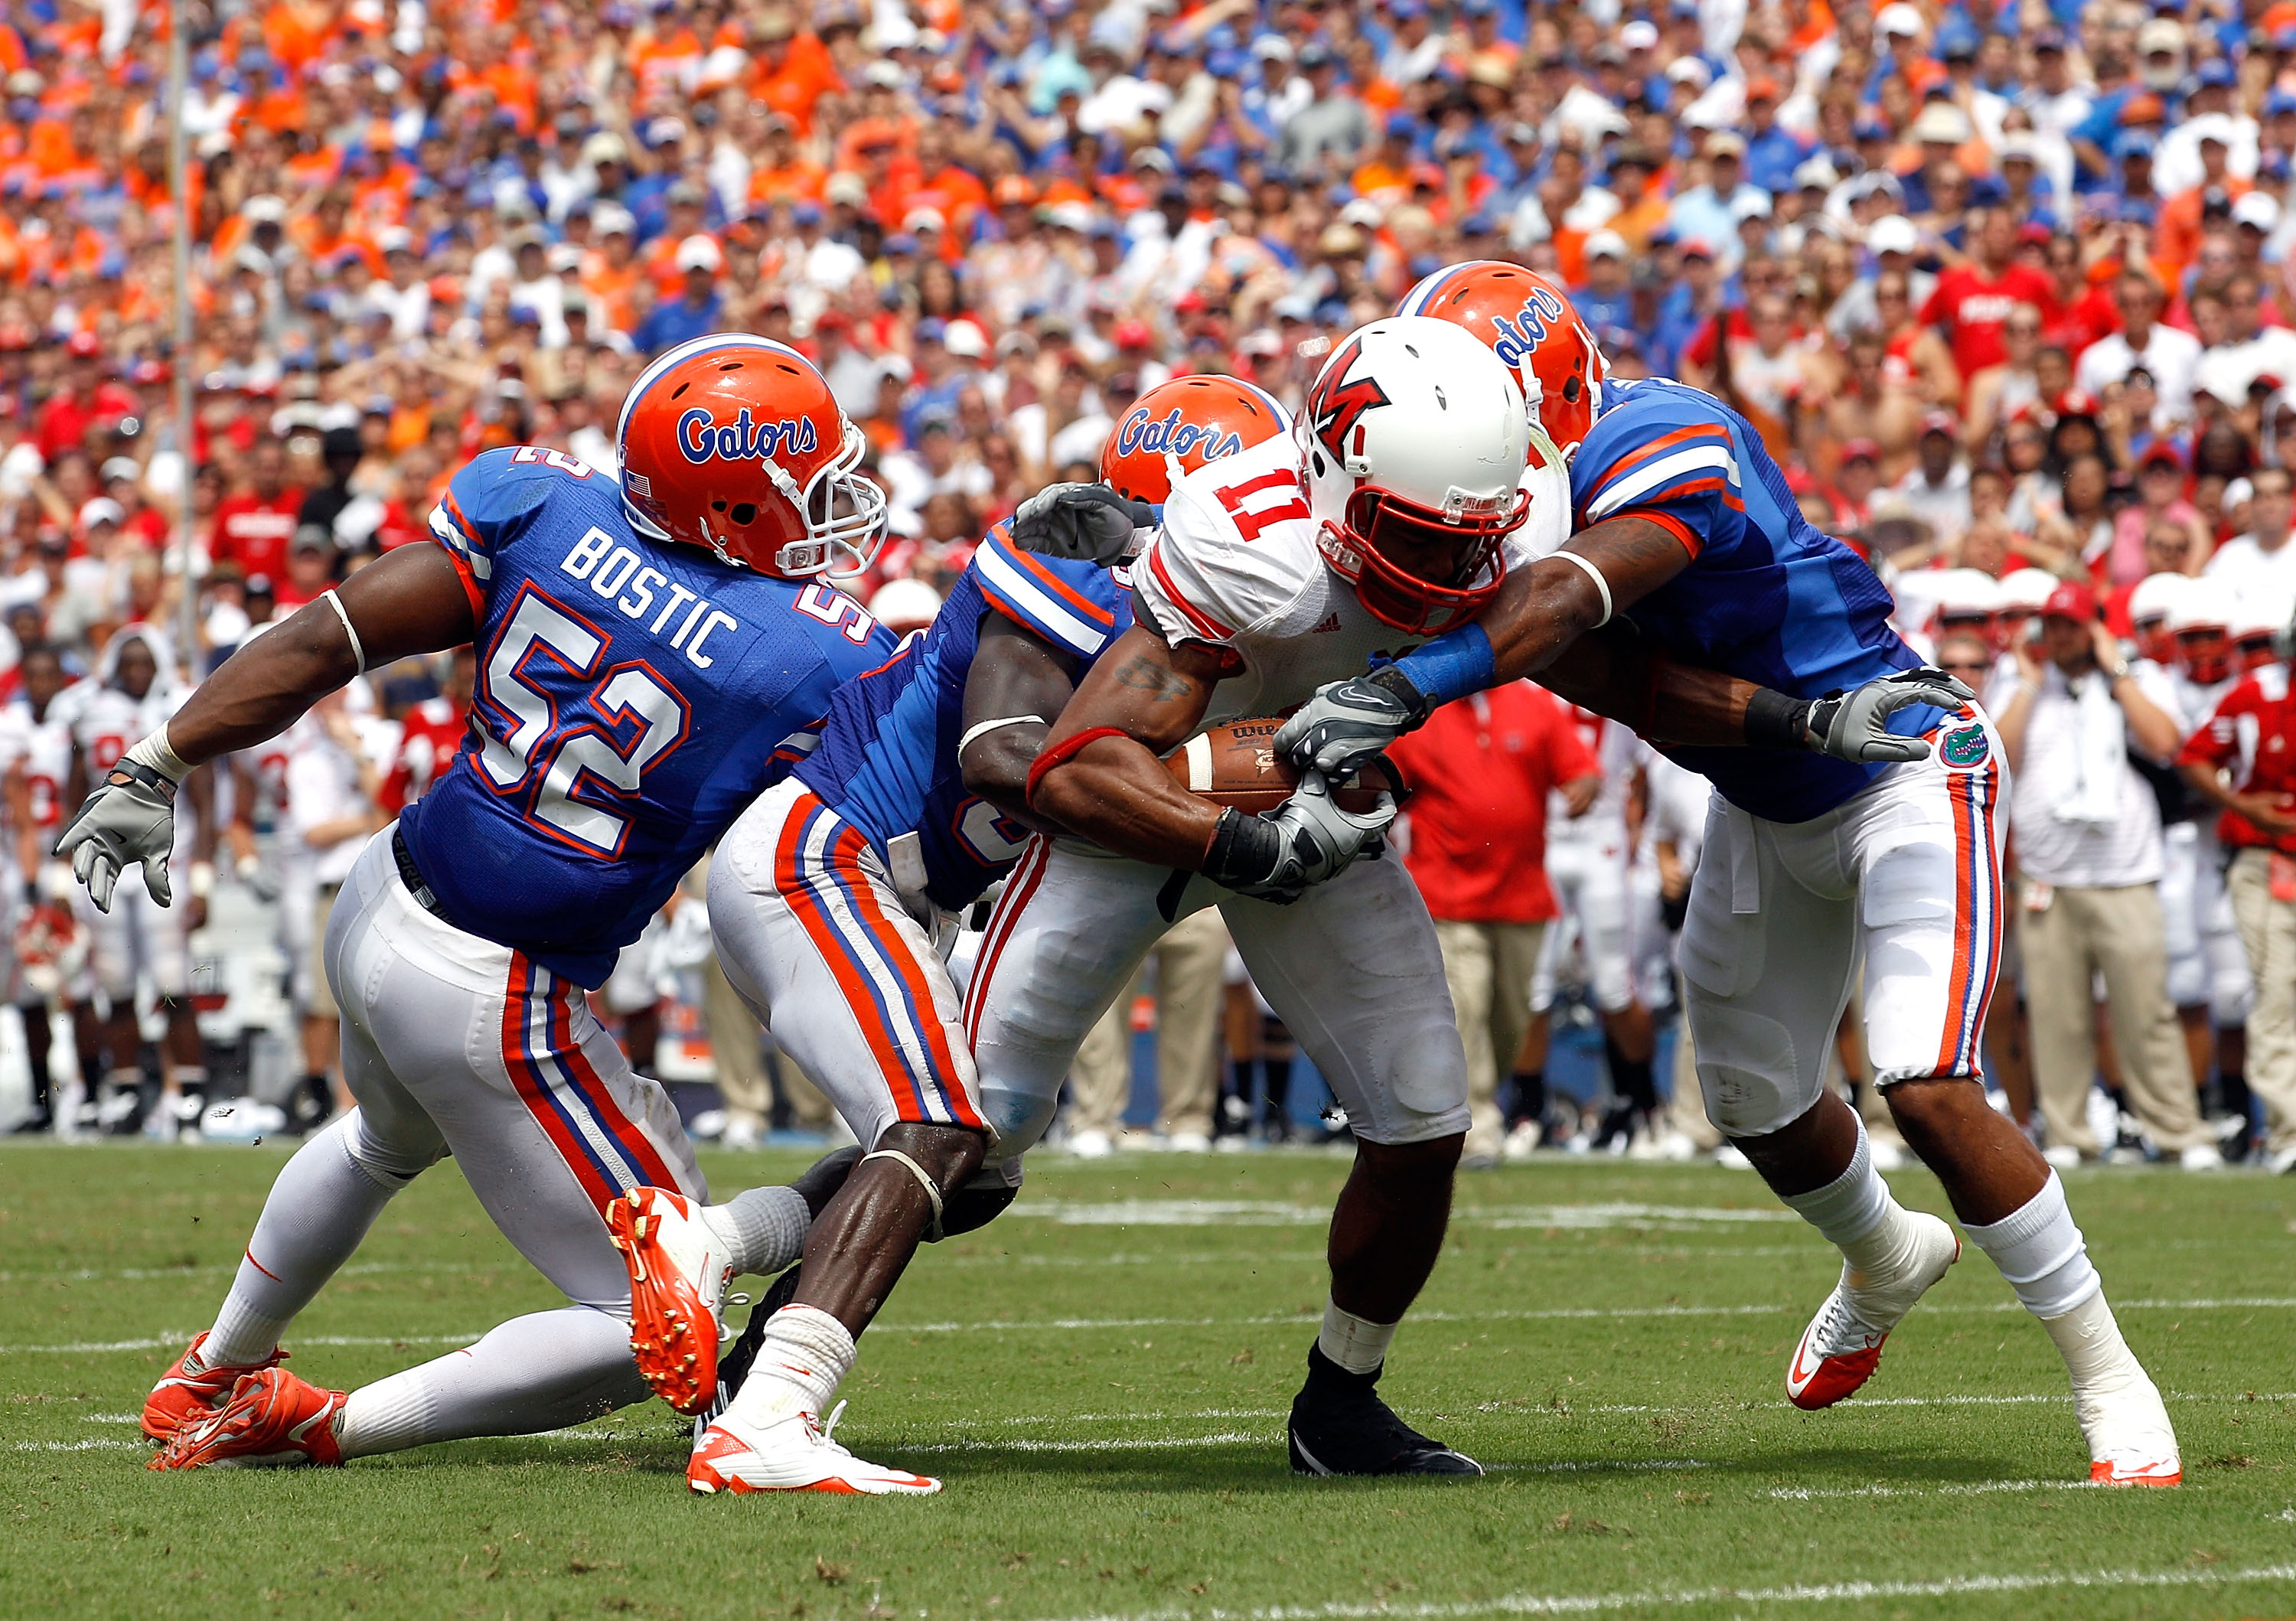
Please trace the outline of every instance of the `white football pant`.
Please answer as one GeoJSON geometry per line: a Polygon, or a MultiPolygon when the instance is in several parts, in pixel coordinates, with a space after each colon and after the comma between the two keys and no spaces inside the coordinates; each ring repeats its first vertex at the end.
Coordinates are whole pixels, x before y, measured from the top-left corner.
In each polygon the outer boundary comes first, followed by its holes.
{"type": "Polygon", "coordinates": [[[1079,839],[1037,837],[1022,856],[991,917],[964,1001],[964,1022],[980,1074],[980,1104],[998,1134],[995,1153],[1011,1162],[1040,1137],[1053,1118],[1061,1085],[1086,1033],[1132,980],[1149,948],[1170,928],[1159,900],[1167,897],[1176,920],[1217,904],[1254,984],[1330,1085],[1360,1139],[1399,1145],[1465,1132],[1469,1121],[1466,1066],[1432,922],[1415,886],[1391,848],[1283,905],[1235,895],[1202,878],[1111,855],[1079,839]]]}
{"type": "Polygon", "coordinates": [[[1808,823],[1781,823],[1757,818],[1714,796],[1679,951],[1688,1018],[1708,1117],[1732,1137],[1765,1136],[1799,1118],[1819,1101],[1834,1033],[1862,964],[1864,1036],[1873,1078],[1879,1087],[1915,1077],[1980,1076],[1980,1036],[1999,962],[2004,916],[2000,865],[2005,820],[1997,814],[2008,782],[2001,743],[1989,721],[1980,715],[1987,745],[1981,759],[1960,767],[1945,762],[1945,736],[1964,734],[1971,721],[1950,722],[1931,738],[1939,749],[1929,760],[1889,767],[1855,798],[1808,823]]]}
{"type": "Polygon", "coordinates": [[[1557,922],[1547,929],[1530,993],[1533,1013],[1546,1013],[1554,1003],[1559,979],[1575,938],[1586,972],[1588,995],[1602,1012],[1621,1012],[1634,1002],[1635,989],[1629,951],[1627,859],[1619,848],[1601,843],[1575,841],[1549,845],[1546,871],[1561,913],[1557,922]]]}

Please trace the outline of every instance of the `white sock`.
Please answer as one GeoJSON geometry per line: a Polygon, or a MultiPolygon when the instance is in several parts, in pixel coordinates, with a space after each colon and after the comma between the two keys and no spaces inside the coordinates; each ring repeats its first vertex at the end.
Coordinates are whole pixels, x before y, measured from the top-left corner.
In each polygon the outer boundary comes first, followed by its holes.
{"type": "Polygon", "coordinates": [[[2077,1396],[2110,1393],[2138,1384],[2150,1384],[2149,1378],[2125,1341],[2100,1285],[2079,1306],[2042,1322],[2067,1364],[2077,1396]]]}
{"type": "Polygon", "coordinates": [[[467,1437],[532,1434],[580,1423],[648,1399],[651,1392],[636,1371],[629,1350],[629,1323],[603,1312],[575,1307],[523,1316],[501,1324],[473,1345],[351,1392],[336,1425],[338,1438],[345,1458],[392,1452],[423,1444],[467,1437]]]}
{"type": "Polygon", "coordinates": [[[2045,1322],[2065,1315],[2102,1289],[2101,1279],[2087,1256],[2083,1236],[2070,1216],[2060,1178],[2053,1169],[2041,1190],[2022,1207],[1997,1222],[1980,1225],[1964,1224],[1964,1232],[1992,1260],[2028,1310],[2045,1322]]]}
{"type": "Polygon", "coordinates": [[[202,1366],[244,1366],[261,1362],[274,1349],[285,1328],[358,1246],[367,1230],[402,1183],[386,1179],[359,1165],[349,1147],[358,1118],[355,1111],[331,1124],[298,1150],[275,1180],[225,1303],[200,1353],[202,1366]]]}
{"type": "Polygon", "coordinates": [[[751,1371],[730,1404],[729,1413],[751,1425],[767,1426],[800,1411],[819,1417],[858,1355],[853,1338],[833,1315],[809,1306],[791,1305],[779,1309],[769,1322],[751,1371]]]}
{"type": "Polygon", "coordinates": [[[784,1186],[768,1186],[746,1190],[724,1205],[701,1207],[699,1216],[718,1240],[735,1272],[769,1276],[800,1259],[812,1217],[804,1199],[795,1189],[784,1186]]]}
{"type": "Polygon", "coordinates": [[[1886,1277],[1895,1271],[1911,1240],[1912,1224],[1873,1166],[1866,1130],[1859,1120],[1856,1147],[1849,1166],[1834,1181],[1811,1192],[1782,1198],[1841,1251],[1849,1266],[1849,1287],[1862,1287],[1873,1274],[1886,1277]]]}
{"type": "Polygon", "coordinates": [[[1399,1322],[1376,1323],[1345,1311],[1328,1298],[1317,1344],[1325,1357],[1342,1369],[1355,1374],[1374,1374],[1381,1369],[1399,1322]]]}

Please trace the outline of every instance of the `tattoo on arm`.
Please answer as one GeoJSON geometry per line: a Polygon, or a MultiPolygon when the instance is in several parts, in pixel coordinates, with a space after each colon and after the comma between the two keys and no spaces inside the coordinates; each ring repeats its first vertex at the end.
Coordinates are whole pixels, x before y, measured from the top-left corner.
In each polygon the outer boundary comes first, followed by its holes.
{"type": "Polygon", "coordinates": [[[1180,701],[1193,696],[1196,690],[1194,683],[1185,675],[1144,653],[1133,657],[1115,671],[1114,678],[1119,685],[1149,694],[1150,702],[1180,701]]]}

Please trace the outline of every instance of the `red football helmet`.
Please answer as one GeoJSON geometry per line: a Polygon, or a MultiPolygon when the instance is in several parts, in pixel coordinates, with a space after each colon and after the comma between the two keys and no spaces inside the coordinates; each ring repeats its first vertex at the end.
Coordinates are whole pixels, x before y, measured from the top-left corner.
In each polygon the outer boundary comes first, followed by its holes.
{"type": "Polygon", "coordinates": [[[1597,392],[1608,372],[1606,362],[1593,335],[1558,286],[1531,270],[1504,261],[1472,261],[1453,266],[1423,278],[1400,300],[1396,314],[1433,316],[1462,325],[1487,343],[1513,371],[1524,394],[1532,421],[1569,458],[1592,427],[1597,392]]]}
{"type": "Polygon", "coordinates": [[[630,389],[620,413],[617,436],[625,511],[635,528],[651,538],[697,546],[763,574],[791,578],[866,568],[883,536],[886,498],[874,483],[855,473],[867,447],[865,437],[844,415],[818,370],[797,349],[750,334],[718,334],[680,344],[651,363],[630,389]]]}
{"type": "Polygon", "coordinates": [[[1128,499],[1160,503],[1185,473],[1292,430],[1291,415],[1275,397],[1252,384],[1228,376],[1207,374],[1172,379],[1144,393],[1103,445],[1099,479],[1128,499]]]}

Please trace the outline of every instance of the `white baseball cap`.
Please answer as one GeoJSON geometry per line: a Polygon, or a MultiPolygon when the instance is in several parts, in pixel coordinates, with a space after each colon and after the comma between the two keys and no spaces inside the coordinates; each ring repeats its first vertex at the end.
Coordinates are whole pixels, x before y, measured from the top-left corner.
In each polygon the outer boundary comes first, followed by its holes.
{"type": "Polygon", "coordinates": [[[1895,36],[1919,37],[1923,31],[1923,21],[1920,12],[1915,6],[1902,0],[1897,1],[1882,8],[1875,17],[1875,31],[1883,37],[1895,36]]]}
{"type": "Polygon", "coordinates": [[[1589,260],[1598,258],[1608,258],[1624,260],[1629,257],[1628,246],[1624,238],[1617,232],[1606,228],[1595,231],[1586,240],[1583,250],[1583,256],[1589,260]]]}
{"type": "Polygon", "coordinates": [[[2236,225],[2251,226],[2268,234],[2280,225],[2282,211],[2279,202],[2267,192],[2251,191],[2237,200],[2233,205],[2231,217],[2236,225]]]}
{"type": "Polygon", "coordinates": [[[1866,246],[1876,254],[1895,252],[1912,253],[1918,246],[1918,232],[1910,220],[1902,215],[1889,215],[1874,220],[1866,231],[1866,246]]]}
{"type": "Polygon", "coordinates": [[[675,266],[681,273],[700,268],[714,273],[723,267],[723,253],[716,241],[709,235],[698,233],[682,240],[676,251],[675,266]]]}

